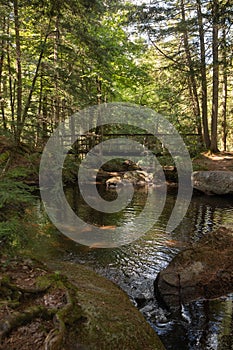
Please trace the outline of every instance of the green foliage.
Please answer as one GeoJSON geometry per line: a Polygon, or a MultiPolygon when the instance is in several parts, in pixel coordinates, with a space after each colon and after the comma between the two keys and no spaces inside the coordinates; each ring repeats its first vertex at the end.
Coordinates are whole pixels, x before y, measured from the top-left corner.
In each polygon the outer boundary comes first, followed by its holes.
{"type": "Polygon", "coordinates": [[[14,209],[19,208],[26,204],[32,203],[33,197],[32,192],[34,188],[30,187],[22,182],[21,181],[17,181],[11,178],[5,177],[4,180],[0,180],[0,209],[7,207],[16,208],[14,209]]]}
{"type": "Polygon", "coordinates": [[[10,156],[10,152],[8,151],[5,152],[0,155],[0,167],[5,164],[8,160],[10,156]]]}
{"type": "Polygon", "coordinates": [[[200,164],[194,163],[193,166],[193,171],[207,171],[208,169],[208,167],[202,164],[200,164]]]}
{"type": "Polygon", "coordinates": [[[22,181],[27,177],[31,170],[27,167],[18,166],[14,167],[7,167],[8,161],[11,157],[11,152],[7,151],[1,154],[0,170],[1,168],[0,189],[0,247],[6,249],[17,248],[25,237],[25,232],[21,222],[20,221],[21,216],[24,212],[25,207],[34,203],[35,198],[33,194],[34,188],[27,185],[22,181]]]}
{"type": "Polygon", "coordinates": [[[30,173],[30,169],[27,167],[19,166],[15,166],[17,167],[11,168],[7,171],[7,179],[12,180],[16,180],[14,181],[26,178],[30,173]]]}
{"type": "MultiPolygon", "coordinates": [[[[29,186],[18,180],[12,177],[13,174],[11,172],[10,176],[5,175],[0,181],[0,245],[1,249],[7,249],[8,251],[19,247],[26,238],[25,232],[25,228],[21,222],[23,213],[26,206],[34,204],[35,198],[32,192],[33,192],[34,188],[29,186]]],[[[26,174],[18,169],[14,169],[14,175],[19,175],[26,174]]]]}
{"type": "MultiPolygon", "coordinates": [[[[13,134],[16,140],[21,133],[21,139],[31,146],[41,150],[50,134],[58,124],[76,111],[90,105],[107,102],[124,101],[147,106],[164,115],[183,133],[201,133],[202,89],[199,30],[197,18],[197,1],[185,2],[172,0],[167,3],[152,1],[137,5],[129,1],[79,0],[63,1],[47,0],[40,1],[36,0],[28,1],[18,1],[0,4],[0,52],[1,64],[0,75],[1,109],[0,127],[7,133],[13,134]],[[19,24],[17,36],[14,12],[16,3],[18,3],[19,24]],[[182,3],[185,11],[182,17],[182,3]],[[21,74],[17,67],[20,62],[21,74]],[[200,108],[197,112],[197,101],[200,108]]],[[[224,96],[220,95],[224,88],[224,73],[228,76],[226,90],[231,91],[233,83],[232,78],[232,58],[231,54],[232,40],[232,13],[228,1],[222,1],[220,5],[219,22],[219,63],[220,75],[219,98],[220,102],[219,121],[219,141],[225,133],[228,139],[228,145],[232,144],[232,102],[230,98],[225,97],[227,122],[224,131],[220,130],[223,120],[224,96]]],[[[201,2],[206,44],[206,61],[208,96],[208,116],[210,121],[212,102],[212,61],[211,52],[207,48],[212,46],[212,3],[201,2]]],[[[0,156],[0,166],[7,160],[7,152],[0,156]]]]}
{"type": "Polygon", "coordinates": [[[23,182],[32,172],[32,169],[28,166],[22,166],[18,165],[18,166],[13,165],[12,167],[6,167],[7,163],[10,158],[10,152],[7,151],[2,154],[0,165],[1,174],[0,181],[0,209],[6,210],[6,208],[17,209],[21,209],[27,204],[31,204],[34,198],[32,193],[36,189],[32,186],[29,186],[23,182]]]}
{"type": "Polygon", "coordinates": [[[63,181],[66,183],[71,183],[77,181],[78,175],[78,169],[81,162],[81,160],[76,156],[72,154],[68,154],[66,157],[64,162],[62,176],[63,174],[63,181]]]}
{"type": "Polygon", "coordinates": [[[20,221],[18,217],[14,217],[10,218],[6,221],[0,221],[0,249],[2,254],[3,250],[7,250],[9,253],[9,249],[11,250],[19,247],[21,242],[24,237],[24,230],[20,221]]]}
{"type": "Polygon", "coordinates": [[[9,6],[0,5],[0,11],[3,15],[0,21],[0,28],[2,32],[2,42],[0,46],[6,54],[3,58],[0,76],[0,87],[2,91],[2,112],[5,117],[0,119],[0,126],[13,133],[17,139],[17,133],[21,133],[21,139],[32,145],[43,144],[49,134],[58,123],[76,110],[86,106],[107,101],[127,101],[138,102],[137,91],[148,79],[147,72],[136,62],[145,49],[145,45],[140,41],[129,40],[129,35],[126,29],[126,23],[128,7],[123,5],[121,1],[96,1],[76,0],[60,2],[52,0],[40,2],[36,0],[29,2],[18,1],[9,3],[9,6]],[[14,12],[17,2],[19,18],[17,37],[14,12]],[[14,68],[20,63],[21,67],[21,74],[14,68]],[[20,50],[15,48],[17,39],[20,50]],[[18,93],[15,97],[13,87],[18,93]]]}
{"type": "Polygon", "coordinates": [[[142,103],[150,106],[160,113],[167,115],[173,124],[182,132],[203,133],[205,145],[209,148],[207,136],[211,136],[211,144],[217,141],[219,146],[226,148],[226,138],[230,150],[232,146],[232,138],[230,134],[232,129],[232,102],[228,97],[228,93],[232,88],[232,57],[230,48],[232,44],[232,13],[230,1],[220,1],[205,2],[197,0],[189,2],[172,0],[166,3],[153,0],[140,5],[135,5],[135,10],[129,14],[129,19],[132,26],[150,42],[147,54],[142,58],[142,63],[148,71],[149,75],[153,78],[153,82],[143,87],[141,94],[142,103]],[[215,26],[218,32],[217,39],[213,35],[215,26]],[[214,129],[218,121],[218,134],[214,129]],[[208,125],[211,132],[209,134],[208,125]],[[219,104],[219,112],[217,112],[219,104]]]}
{"type": "Polygon", "coordinates": [[[175,166],[175,162],[171,155],[170,154],[166,154],[166,155],[161,156],[158,158],[159,162],[161,165],[162,166],[175,166]]]}

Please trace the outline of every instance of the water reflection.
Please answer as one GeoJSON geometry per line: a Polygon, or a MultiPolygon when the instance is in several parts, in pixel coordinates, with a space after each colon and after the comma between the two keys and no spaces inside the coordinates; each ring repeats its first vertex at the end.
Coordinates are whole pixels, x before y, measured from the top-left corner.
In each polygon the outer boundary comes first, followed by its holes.
{"type": "MultiPolygon", "coordinates": [[[[194,196],[191,202],[186,216],[173,233],[167,233],[165,229],[176,200],[175,194],[168,194],[165,207],[156,224],[144,236],[128,245],[110,249],[95,249],[77,244],[61,235],[57,234],[56,239],[57,245],[62,246],[63,254],[61,258],[87,264],[122,287],[141,310],[152,326],[160,336],[168,350],[216,350],[232,350],[231,332],[232,326],[232,296],[209,301],[197,301],[183,306],[182,312],[172,315],[161,309],[154,298],[153,291],[153,283],[158,272],[165,268],[175,255],[181,250],[188,247],[190,243],[197,241],[205,234],[220,226],[233,227],[233,204],[232,197],[220,197],[194,196]]],[[[134,231],[135,218],[138,217],[144,206],[148,195],[148,191],[140,190],[135,193],[132,201],[125,210],[115,213],[108,213],[104,214],[91,208],[84,202],[79,193],[78,187],[66,189],[67,199],[73,209],[84,221],[100,226],[125,226],[125,235],[134,231]]],[[[103,197],[108,200],[113,200],[116,194],[113,190],[106,192],[100,188],[103,197]]],[[[151,202],[151,214],[155,209],[156,202],[151,202]]],[[[147,220],[153,220],[153,217],[148,216],[147,220]]]]}

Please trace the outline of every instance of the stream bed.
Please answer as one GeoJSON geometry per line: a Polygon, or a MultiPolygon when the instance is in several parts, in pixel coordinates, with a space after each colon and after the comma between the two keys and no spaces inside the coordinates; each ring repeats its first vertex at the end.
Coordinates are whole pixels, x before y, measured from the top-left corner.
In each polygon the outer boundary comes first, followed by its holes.
{"type": "MultiPolygon", "coordinates": [[[[96,249],[81,245],[70,240],[57,232],[55,245],[60,248],[60,258],[66,260],[87,265],[102,275],[108,278],[120,286],[129,296],[132,301],[139,309],[160,337],[167,350],[228,350],[233,349],[231,340],[233,317],[233,293],[214,300],[199,300],[182,306],[182,310],[174,314],[165,310],[159,305],[154,297],[153,283],[159,271],[165,268],[177,253],[186,248],[193,242],[197,241],[204,235],[220,226],[233,227],[233,197],[223,197],[194,195],[186,215],[180,225],[171,233],[167,233],[165,229],[177,196],[173,193],[168,193],[165,207],[158,221],[144,236],[130,244],[115,248],[102,248],[96,249]]],[[[66,188],[66,196],[68,201],[73,209],[84,221],[99,225],[123,225],[128,222],[133,230],[134,217],[143,209],[147,195],[145,189],[136,190],[132,201],[121,213],[102,214],[87,206],[83,200],[77,188],[66,188]]],[[[112,198],[114,190],[108,191],[100,187],[100,192],[105,199],[112,198]]],[[[40,204],[38,210],[38,217],[43,221],[43,211],[40,204]]]]}

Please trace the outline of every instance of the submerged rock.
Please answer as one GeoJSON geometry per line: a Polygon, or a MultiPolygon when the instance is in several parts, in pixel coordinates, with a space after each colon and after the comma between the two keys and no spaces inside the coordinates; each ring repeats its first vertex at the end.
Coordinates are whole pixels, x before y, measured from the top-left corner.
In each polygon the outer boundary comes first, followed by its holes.
{"type": "Polygon", "coordinates": [[[196,189],[209,195],[213,194],[222,195],[229,194],[233,194],[233,172],[231,171],[197,171],[192,174],[193,187],[196,189]]]}
{"type": "Polygon", "coordinates": [[[219,229],[207,235],[189,249],[185,250],[177,255],[168,266],[168,267],[159,273],[154,284],[156,298],[169,308],[176,308],[187,302],[195,300],[199,298],[204,298],[209,299],[219,297],[233,291],[233,231],[223,228],[219,229]]]}

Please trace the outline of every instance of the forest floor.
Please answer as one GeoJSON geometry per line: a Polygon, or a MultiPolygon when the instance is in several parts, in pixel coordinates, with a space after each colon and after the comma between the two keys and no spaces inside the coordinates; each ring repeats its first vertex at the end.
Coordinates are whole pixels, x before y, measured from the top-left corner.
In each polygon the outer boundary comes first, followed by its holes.
{"type": "Polygon", "coordinates": [[[196,169],[201,170],[209,170],[211,171],[216,170],[229,171],[233,171],[233,152],[221,152],[216,154],[212,154],[208,152],[205,152],[200,155],[195,159],[193,160],[193,164],[195,171],[196,169]]]}
{"type": "Polygon", "coordinates": [[[64,286],[57,288],[51,288],[52,283],[41,279],[49,274],[42,265],[36,264],[29,259],[24,260],[20,258],[9,259],[5,257],[1,257],[0,274],[1,289],[0,311],[1,326],[0,333],[1,342],[0,349],[41,349],[44,344],[49,345],[49,338],[55,330],[59,333],[59,329],[54,325],[53,318],[59,310],[65,307],[67,303],[66,298],[66,291],[64,286]],[[43,282],[43,286],[39,286],[39,282],[43,282]]]}

